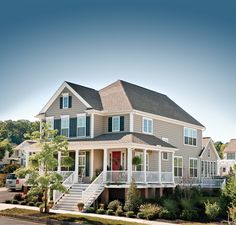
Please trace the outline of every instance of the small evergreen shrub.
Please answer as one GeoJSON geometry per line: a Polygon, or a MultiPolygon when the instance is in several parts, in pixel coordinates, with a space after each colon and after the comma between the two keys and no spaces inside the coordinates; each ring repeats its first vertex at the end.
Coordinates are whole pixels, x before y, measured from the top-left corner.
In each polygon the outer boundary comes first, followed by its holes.
{"type": "Polygon", "coordinates": [[[118,200],[114,200],[109,203],[107,208],[112,210],[115,211],[117,210],[120,205],[121,207],[121,202],[118,200]]]}
{"type": "Polygon", "coordinates": [[[163,207],[159,213],[159,218],[164,219],[171,219],[169,220],[173,219],[171,220],[175,219],[173,215],[174,214],[169,211],[167,210],[169,209],[164,208],[163,207]]]}
{"type": "Polygon", "coordinates": [[[6,205],[7,204],[11,204],[13,202],[10,200],[5,200],[6,205]]]}
{"type": "Polygon", "coordinates": [[[145,219],[145,216],[143,212],[139,212],[137,215],[137,218],[141,219],[145,219]]]}
{"type": "Polygon", "coordinates": [[[96,210],[96,213],[99,214],[105,214],[106,212],[106,210],[101,208],[100,208],[96,210]]]}
{"type": "Polygon", "coordinates": [[[34,202],[30,202],[26,205],[31,206],[35,206],[35,203],[34,202]]]}
{"type": "Polygon", "coordinates": [[[219,205],[216,202],[212,203],[211,203],[208,201],[204,203],[205,207],[205,214],[207,215],[208,219],[213,220],[215,220],[218,215],[219,215],[220,209],[219,205]]]}
{"type": "Polygon", "coordinates": [[[181,219],[186,220],[193,220],[198,218],[199,217],[197,211],[198,210],[191,209],[187,210],[189,209],[184,209],[181,214],[180,217],[181,219]]]}
{"type": "Polygon", "coordinates": [[[28,203],[25,201],[23,201],[19,204],[22,205],[26,205],[28,203]]]}
{"type": "Polygon", "coordinates": [[[173,199],[165,199],[163,203],[164,208],[168,211],[164,211],[165,218],[166,216],[167,218],[165,219],[173,219],[173,220],[177,218],[178,214],[178,207],[177,202],[173,199]]]}
{"type": "Polygon", "coordinates": [[[23,199],[23,197],[21,193],[18,193],[14,195],[13,199],[18,201],[22,201],[23,199]]]}
{"type": "Polygon", "coordinates": [[[116,211],[115,214],[117,216],[122,216],[123,215],[123,211],[122,206],[119,206],[116,211]]]}
{"type": "Polygon", "coordinates": [[[108,209],[106,212],[107,215],[114,215],[114,211],[112,209],[108,209]]]}
{"type": "Polygon", "coordinates": [[[86,213],[95,213],[95,211],[94,207],[90,207],[86,209],[86,213]]]}
{"type": "Polygon", "coordinates": [[[12,200],[12,204],[19,204],[19,201],[17,200],[12,200]]]}
{"type": "Polygon", "coordinates": [[[132,211],[128,211],[126,214],[127,217],[129,218],[133,218],[135,215],[136,214],[132,211]]]}

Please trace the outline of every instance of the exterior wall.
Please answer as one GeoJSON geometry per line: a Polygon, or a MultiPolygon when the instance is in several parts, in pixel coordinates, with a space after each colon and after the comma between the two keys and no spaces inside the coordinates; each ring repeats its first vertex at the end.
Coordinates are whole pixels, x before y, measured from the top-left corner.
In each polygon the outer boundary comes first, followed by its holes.
{"type": "Polygon", "coordinates": [[[86,106],[74,95],[66,88],[62,91],[62,92],[56,99],[46,112],[46,114],[45,112],[46,117],[54,116],[54,119],[60,119],[60,116],[63,115],[70,115],[70,117],[76,117],[76,114],[80,113],[84,113],[85,109],[86,111],[86,106]],[[62,93],[68,93],[71,97],[72,95],[72,107],[67,109],[60,109],[60,98],[62,93]]]}
{"type": "Polygon", "coordinates": [[[120,82],[116,82],[99,91],[101,97],[102,103],[104,110],[112,113],[113,112],[119,112],[130,110],[132,110],[131,106],[125,93],[120,82]]]}
{"type": "Polygon", "coordinates": [[[204,150],[201,158],[202,160],[217,161],[218,158],[215,152],[211,143],[209,143],[204,150]],[[208,157],[208,149],[210,149],[210,157],[208,157]]]}
{"type": "Polygon", "coordinates": [[[104,170],[103,169],[103,150],[94,150],[94,157],[93,170],[93,174],[96,175],[96,171],[104,170]]]}
{"type": "Polygon", "coordinates": [[[158,153],[157,151],[148,151],[149,153],[149,171],[158,171],[158,164],[159,160],[158,153]]]}
{"type": "MultiPolygon", "coordinates": [[[[117,116],[124,116],[124,131],[122,132],[129,132],[129,123],[130,119],[129,114],[124,114],[126,115],[121,114],[117,116]]],[[[104,132],[107,133],[108,133],[108,118],[111,116],[105,116],[103,120],[103,125],[102,125],[104,128],[104,132]]]]}
{"type": "Polygon", "coordinates": [[[172,159],[173,155],[172,153],[168,153],[168,160],[163,160],[162,158],[161,163],[161,172],[172,172],[172,159]]]}
{"type": "Polygon", "coordinates": [[[102,134],[105,133],[105,124],[104,120],[105,120],[104,116],[96,115],[94,115],[94,136],[97,136],[102,134]]]}

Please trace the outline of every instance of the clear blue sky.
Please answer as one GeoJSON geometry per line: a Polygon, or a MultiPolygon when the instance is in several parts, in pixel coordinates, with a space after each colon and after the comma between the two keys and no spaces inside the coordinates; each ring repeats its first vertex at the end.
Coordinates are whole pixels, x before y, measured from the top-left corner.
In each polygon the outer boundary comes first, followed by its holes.
{"type": "Polygon", "coordinates": [[[232,0],[225,1],[209,0],[199,1],[179,0],[141,0],[106,0],[72,0],[68,1],[54,0],[28,0],[14,1],[0,1],[0,87],[1,91],[0,104],[0,120],[13,119],[26,119],[35,120],[34,116],[38,113],[61,84],[65,80],[98,89],[118,79],[122,79],[157,91],[166,94],[189,113],[206,126],[205,136],[211,136],[215,140],[227,141],[231,138],[236,138],[236,91],[235,87],[236,81],[236,1],[232,0]]]}

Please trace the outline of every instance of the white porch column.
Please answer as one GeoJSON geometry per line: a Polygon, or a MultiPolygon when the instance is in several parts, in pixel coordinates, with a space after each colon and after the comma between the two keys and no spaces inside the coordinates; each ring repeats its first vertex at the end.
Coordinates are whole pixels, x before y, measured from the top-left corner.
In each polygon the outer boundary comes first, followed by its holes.
{"type": "Polygon", "coordinates": [[[134,114],[132,111],[130,114],[130,122],[129,120],[130,124],[130,132],[134,132],[134,114]]]}
{"type": "Polygon", "coordinates": [[[27,150],[25,153],[25,167],[27,168],[29,165],[29,152],[27,150]]]}
{"type": "Polygon", "coordinates": [[[78,181],[78,174],[79,170],[78,172],[79,164],[79,149],[76,149],[75,152],[75,171],[74,182],[77,183],[78,181]]]}
{"type": "Polygon", "coordinates": [[[147,160],[146,159],[147,149],[144,149],[143,153],[144,151],[144,183],[146,183],[146,165],[147,161],[146,163],[147,160]]]}
{"type": "Polygon", "coordinates": [[[106,148],[104,149],[103,162],[103,181],[106,182],[107,172],[107,157],[108,149],[106,148]]]}
{"type": "Polygon", "coordinates": [[[91,116],[91,130],[90,135],[91,133],[91,138],[94,138],[94,113],[92,113],[91,116]]]}
{"type": "Polygon", "coordinates": [[[159,179],[159,183],[162,183],[161,178],[161,151],[158,151],[158,165],[159,179]]]}
{"type": "Polygon", "coordinates": [[[93,165],[94,167],[94,149],[91,149],[90,154],[90,178],[92,181],[94,170],[93,165]]]}
{"type": "Polygon", "coordinates": [[[128,176],[128,183],[132,182],[131,181],[132,175],[132,148],[128,148],[128,153],[127,162],[128,176]]]}
{"type": "Polygon", "coordinates": [[[171,155],[172,157],[172,182],[174,183],[175,182],[174,177],[174,153],[173,151],[171,155]]]}
{"type": "Polygon", "coordinates": [[[58,163],[57,172],[60,173],[61,171],[61,153],[62,152],[58,151],[58,163]]]}

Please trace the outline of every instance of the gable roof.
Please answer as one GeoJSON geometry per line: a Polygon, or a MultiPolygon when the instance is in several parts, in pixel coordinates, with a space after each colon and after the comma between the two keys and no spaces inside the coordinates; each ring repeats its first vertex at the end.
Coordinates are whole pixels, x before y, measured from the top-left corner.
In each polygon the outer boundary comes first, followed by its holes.
{"type": "Polygon", "coordinates": [[[229,143],[227,145],[224,150],[225,154],[227,152],[236,152],[236,139],[231,139],[229,143]]]}
{"type": "Polygon", "coordinates": [[[181,121],[199,126],[204,127],[204,126],[190,115],[174,102],[167,96],[151,90],[120,80],[121,83],[133,109],[149,113],[158,115],[164,117],[181,121]]]}
{"type": "Polygon", "coordinates": [[[204,152],[211,143],[212,148],[216,155],[218,160],[220,160],[219,154],[218,153],[214,145],[213,141],[211,137],[203,137],[202,142],[203,147],[199,155],[200,158],[202,156],[204,152]]]}

